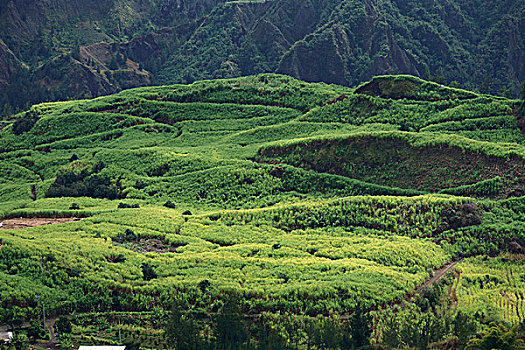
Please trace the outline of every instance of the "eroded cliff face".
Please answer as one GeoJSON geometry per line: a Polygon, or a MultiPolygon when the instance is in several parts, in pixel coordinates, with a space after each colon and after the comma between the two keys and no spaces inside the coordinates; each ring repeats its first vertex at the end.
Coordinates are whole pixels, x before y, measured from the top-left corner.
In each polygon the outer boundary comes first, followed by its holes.
{"type": "Polygon", "coordinates": [[[7,46],[1,39],[0,42],[0,89],[4,88],[11,84],[15,75],[19,72],[28,69],[17,58],[11,50],[7,46]]]}
{"type": "Polygon", "coordinates": [[[121,90],[150,84],[150,77],[148,72],[140,69],[139,65],[124,54],[117,44],[100,43],[80,48],[80,55],[73,57],[69,55],[63,55],[52,60],[36,70],[33,77],[34,82],[51,93],[62,93],[85,98],[89,98],[113,93],[121,90]]]}
{"type": "Polygon", "coordinates": [[[519,84],[525,77],[525,4],[518,0],[494,2],[490,4],[477,0],[431,2],[410,0],[280,0],[249,2],[236,2],[221,0],[121,0],[102,1],[60,0],[8,0],[0,4],[0,81],[0,89],[10,89],[14,73],[25,67],[30,67],[17,83],[28,86],[27,95],[14,105],[46,99],[77,98],[111,93],[127,87],[194,81],[198,79],[231,77],[266,72],[279,72],[306,80],[352,85],[376,75],[403,73],[438,78],[445,82],[457,81],[468,88],[479,88],[484,81],[490,81],[490,91],[495,92],[504,87],[517,93],[519,84]]]}
{"type": "Polygon", "coordinates": [[[170,52],[170,57],[162,66],[157,78],[158,83],[168,83],[174,81],[190,81],[212,77],[228,77],[265,72],[274,72],[278,70],[281,59],[294,45],[315,32],[320,25],[327,20],[331,12],[341,3],[335,0],[311,0],[299,2],[295,0],[281,0],[279,1],[253,2],[231,2],[217,6],[202,22],[193,35],[177,50],[170,52]],[[226,61],[233,62],[237,68],[233,71],[224,71],[223,66],[226,61]]]}
{"type": "Polygon", "coordinates": [[[446,81],[455,80],[478,87],[487,75],[493,82],[493,92],[497,86],[515,88],[525,72],[523,65],[524,47],[523,19],[525,13],[522,6],[518,11],[522,19],[509,17],[496,21],[488,28],[481,28],[472,24],[473,19],[463,12],[461,6],[452,1],[446,1],[435,7],[429,6],[425,2],[412,6],[406,6],[410,1],[398,1],[380,2],[368,0],[345,2],[330,18],[326,25],[294,45],[283,57],[277,72],[293,75],[309,81],[325,81],[351,85],[379,74],[405,73],[420,76],[430,73],[444,77],[446,81]],[[489,34],[481,37],[479,31],[484,31],[489,34]]]}
{"type": "MultiPolygon", "coordinates": [[[[506,72],[513,83],[516,90],[519,88],[516,83],[525,81],[525,15],[517,19],[508,19],[505,21],[508,26],[508,31],[504,37],[504,44],[507,48],[506,55],[495,57],[499,63],[498,68],[507,70],[500,73],[505,74],[506,72]]],[[[493,34],[493,42],[498,42],[498,38],[493,34]]],[[[493,57],[490,61],[494,60],[493,57]]]]}

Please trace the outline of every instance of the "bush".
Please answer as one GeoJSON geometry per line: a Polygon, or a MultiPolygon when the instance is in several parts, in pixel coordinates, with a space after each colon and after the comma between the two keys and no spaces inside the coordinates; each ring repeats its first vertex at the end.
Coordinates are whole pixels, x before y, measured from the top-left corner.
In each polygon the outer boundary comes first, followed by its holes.
{"type": "Polygon", "coordinates": [[[210,280],[205,279],[198,283],[198,286],[202,293],[206,293],[206,292],[211,285],[212,284],[208,281],[210,280]]]}
{"type": "Polygon", "coordinates": [[[125,239],[129,241],[132,241],[137,239],[137,235],[130,229],[126,229],[125,232],[125,239]]]}
{"type": "Polygon", "coordinates": [[[110,179],[96,174],[105,167],[102,163],[92,164],[75,161],[71,163],[58,174],[55,181],[46,192],[46,197],[88,197],[99,198],[116,199],[122,196],[119,188],[112,183],[110,179]]]}
{"type": "Polygon", "coordinates": [[[36,112],[32,111],[30,111],[25,113],[22,117],[16,120],[13,125],[12,130],[15,135],[19,135],[25,132],[27,132],[31,130],[38,120],[39,118],[36,112]]]}
{"type": "Polygon", "coordinates": [[[72,203],[69,208],[71,210],[79,210],[80,208],[79,204],[77,203],[72,203]]]}
{"type": "Polygon", "coordinates": [[[147,263],[142,263],[141,268],[142,268],[143,278],[146,282],[147,281],[154,279],[158,277],[156,272],[151,264],[147,263]]]}
{"type": "Polygon", "coordinates": [[[113,262],[118,263],[127,261],[126,260],[126,259],[124,255],[123,254],[119,254],[118,256],[114,258],[113,262]]]}
{"type": "Polygon", "coordinates": [[[118,205],[119,210],[120,209],[135,208],[140,208],[140,205],[138,204],[130,204],[122,202],[121,201],[118,205]]]}
{"type": "Polygon", "coordinates": [[[72,325],[70,321],[67,317],[63,316],[62,316],[60,317],[59,317],[55,324],[55,328],[58,334],[70,334],[72,331],[72,325]]]}
{"type": "Polygon", "coordinates": [[[173,202],[169,201],[167,201],[167,202],[163,204],[163,206],[169,208],[173,209],[175,208],[175,204],[173,202]]]}
{"type": "Polygon", "coordinates": [[[37,341],[35,340],[41,338],[45,335],[45,330],[41,328],[39,322],[35,320],[32,320],[29,327],[27,331],[27,336],[33,340],[33,341],[37,341]]]}

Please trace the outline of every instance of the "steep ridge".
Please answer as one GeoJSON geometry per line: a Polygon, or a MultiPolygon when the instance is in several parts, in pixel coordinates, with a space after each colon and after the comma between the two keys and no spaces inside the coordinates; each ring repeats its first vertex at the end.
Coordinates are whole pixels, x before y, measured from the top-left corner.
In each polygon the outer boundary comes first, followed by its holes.
{"type": "Polygon", "coordinates": [[[455,147],[436,139],[425,142],[423,137],[419,138],[409,133],[380,133],[364,133],[332,140],[328,138],[321,140],[303,141],[299,143],[285,146],[268,147],[260,151],[258,159],[271,162],[284,163],[310,170],[330,173],[388,186],[396,186],[418,190],[436,192],[447,188],[474,184],[481,181],[501,177],[506,184],[504,193],[525,193],[525,183],[522,176],[525,162],[522,156],[504,155],[502,157],[488,156],[466,148],[455,147]]]}
{"type": "MultiPolygon", "coordinates": [[[[385,1],[360,0],[336,1],[332,0],[222,1],[182,1],[152,0],[137,2],[125,0],[88,4],[77,2],[8,0],[0,6],[0,38],[19,61],[29,66],[31,74],[18,75],[16,86],[4,86],[0,99],[0,105],[19,110],[29,101],[92,97],[116,92],[126,88],[151,84],[186,83],[201,79],[234,77],[265,72],[278,72],[291,75],[304,80],[353,85],[379,74],[404,73],[487,92],[517,96],[520,82],[525,79],[523,14],[525,7],[520,1],[498,1],[491,7],[476,0],[443,2],[436,6],[431,2],[389,0],[385,1]],[[92,57],[94,51],[105,43],[112,44],[113,51],[100,57],[92,57]],[[51,81],[62,87],[55,92],[48,87],[51,81]],[[73,82],[81,79],[88,82],[77,87],[73,82]]],[[[3,62],[0,71],[8,71],[7,62],[3,62]]]]}

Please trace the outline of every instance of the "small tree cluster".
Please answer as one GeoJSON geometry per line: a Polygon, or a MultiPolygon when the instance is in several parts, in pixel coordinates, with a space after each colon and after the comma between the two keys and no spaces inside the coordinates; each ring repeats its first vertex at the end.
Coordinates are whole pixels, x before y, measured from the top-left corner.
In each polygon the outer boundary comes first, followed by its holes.
{"type": "Polygon", "coordinates": [[[15,135],[21,135],[22,133],[30,131],[39,119],[38,114],[36,111],[29,111],[25,113],[20,118],[16,120],[13,124],[12,130],[15,135]]]}

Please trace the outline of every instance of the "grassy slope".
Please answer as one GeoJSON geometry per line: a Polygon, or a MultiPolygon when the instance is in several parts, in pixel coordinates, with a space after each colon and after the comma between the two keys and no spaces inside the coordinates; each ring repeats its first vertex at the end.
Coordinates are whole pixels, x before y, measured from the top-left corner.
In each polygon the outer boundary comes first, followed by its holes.
{"type": "Polygon", "coordinates": [[[39,120],[28,130],[16,136],[11,125],[0,131],[0,216],[92,215],[83,221],[14,231],[0,231],[0,319],[7,319],[14,306],[24,307],[21,313],[32,313],[34,295],[45,295],[50,312],[111,310],[117,301],[121,310],[146,310],[155,305],[167,306],[174,289],[194,299],[196,305],[210,311],[225,291],[244,295],[246,312],[283,310],[308,315],[349,312],[365,299],[367,306],[378,306],[402,297],[427,278],[429,269],[436,268],[456,257],[482,253],[495,255],[525,244],[523,233],[524,139],[513,118],[518,102],[437,86],[405,75],[394,79],[402,84],[386,84],[387,90],[364,84],[357,90],[327,84],[311,84],[272,74],[235,79],[199,82],[194,84],[134,89],[92,100],[43,104],[30,108],[39,120]],[[123,198],[117,200],[65,197],[43,198],[57,188],[57,175],[79,174],[85,170],[93,177],[107,179],[123,198]],[[148,282],[142,279],[141,263],[151,263],[159,277],[148,282]],[[440,152],[421,173],[422,158],[440,152]],[[197,286],[203,279],[212,282],[206,295],[197,286]],[[141,208],[119,210],[118,203],[139,204],[141,208]],[[175,205],[173,209],[161,206],[169,200],[175,205]],[[73,202],[80,206],[80,211],[69,209],[73,202]]]}

